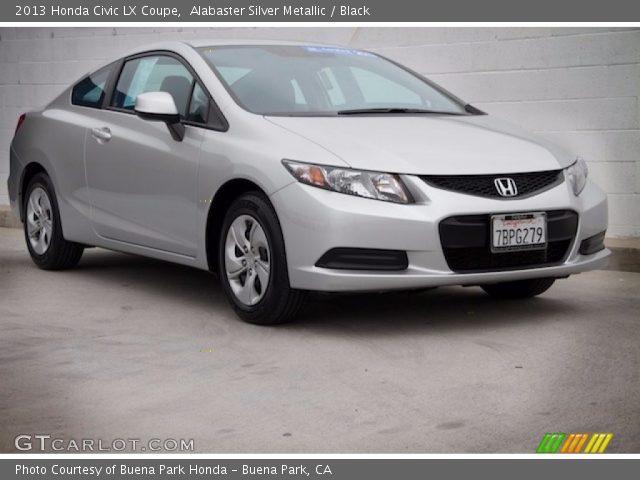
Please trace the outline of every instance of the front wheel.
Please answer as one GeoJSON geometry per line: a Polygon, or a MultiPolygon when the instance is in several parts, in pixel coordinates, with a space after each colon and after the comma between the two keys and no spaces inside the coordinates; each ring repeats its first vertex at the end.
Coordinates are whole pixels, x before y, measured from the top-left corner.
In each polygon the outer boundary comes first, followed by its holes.
{"type": "Polygon", "coordinates": [[[266,197],[258,193],[247,193],[235,200],[227,212],[221,231],[218,256],[219,274],[224,292],[237,314],[246,322],[264,325],[271,325],[290,321],[299,309],[303,301],[304,292],[290,288],[283,237],[275,211],[266,197]]]}
{"type": "Polygon", "coordinates": [[[500,298],[530,298],[541,294],[548,290],[555,282],[555,278],[541,278],[537,279],[530,279],[483,285],[481,287],[485,292],[492,296],[500,298]]]}

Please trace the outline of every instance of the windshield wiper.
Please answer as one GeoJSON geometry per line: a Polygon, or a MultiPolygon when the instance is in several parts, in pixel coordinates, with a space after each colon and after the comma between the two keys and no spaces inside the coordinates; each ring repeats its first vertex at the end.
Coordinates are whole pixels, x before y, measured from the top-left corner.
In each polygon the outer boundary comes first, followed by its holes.
{"type": "Polygon", "coordinates": [[[470,104],[466,104],[465,107],[465,111],[473,115],[486,115],[486,112],[485,112],[470,104]]]}
{"type": "Polygon", "coordinates": [[[441,111],[424,109],[395,107],[384,107],[382,108],[368,108],[356,109],[342,110],[335,112],[339,115],[350,115],[373,114],[431,114],[454,115],[462,115],[462,113],[441,111]]]}

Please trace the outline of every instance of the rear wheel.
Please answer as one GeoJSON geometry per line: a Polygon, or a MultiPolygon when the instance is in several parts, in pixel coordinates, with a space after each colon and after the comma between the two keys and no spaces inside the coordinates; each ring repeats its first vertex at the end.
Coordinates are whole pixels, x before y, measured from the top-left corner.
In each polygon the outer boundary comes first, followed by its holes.
{"type": "Polygon", "coordinates": [[[483,285],[481,287],[485,292],[492,296],[500,298],[530,298],[541,294],[548,290],[555,282],[555,278],[541,278],[537,279],[530,279],[483,285]]]}
{"type": "Polygon", "coordinates": [[[218,256],[219,273],[224,292],[237,313],[244,321],[255,324],[270,325],[290,321],[302,305],[304,292],[290,288],[283,237],[276,214],[267,198],[258,193],[246,193],[232,203],[225,217],[221,231],[218,256]]]}
{"type": "Polygon", "coordinates": [[[53,187],[48,176],[41,172],[32,178],[27,187],[24,197],[24,230],[27,247],[33,261],[38,267],[48,270],[58,270],[72,268],[79,262],[83,252],[83,246],[63,239],[59,210],[53,187]]]}

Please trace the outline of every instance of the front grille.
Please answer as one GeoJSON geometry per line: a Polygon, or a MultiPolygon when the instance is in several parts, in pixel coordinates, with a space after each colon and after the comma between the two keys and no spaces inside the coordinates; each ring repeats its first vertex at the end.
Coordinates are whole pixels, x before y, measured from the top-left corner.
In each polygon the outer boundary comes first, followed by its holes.
{"type": "Polygon", "coordinates": [[[434,187],[465,194],[491,198],[506,199],[524,198],[540,193],[562,183],[563,179],[562,169],[550,171],[507,174],[477,175],[430,175],[421,177],[426,183],[434,187]],[[494,182],[498,178],[510,178],[516,183],[517,191],[516,196],[504,197],[499,194],[494,182]]]}
{"type": "Polygon", "coordinates": [[[490,215],[470,215],[449,217],[440,222],[439,229],[444,256],[450,269],[455,272],[462,273],[469,273],[534,268],[554,265],[563,262],[566,258],[575,236],[578,222],[578,216],[576,212],[565,210],[547,212],[547,248],[543,250],[532,250],[492,253],[490,246],[490,215]]]}

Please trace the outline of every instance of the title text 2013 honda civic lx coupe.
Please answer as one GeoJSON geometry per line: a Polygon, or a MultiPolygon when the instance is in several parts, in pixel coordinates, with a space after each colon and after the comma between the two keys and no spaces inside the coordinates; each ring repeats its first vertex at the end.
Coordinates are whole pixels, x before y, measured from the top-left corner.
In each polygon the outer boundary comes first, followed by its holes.
{"type": "Polygon", "coordinates": [[[251,323],[272,324],[292,319],[308,291],[341,292],[424,288],[447,285],[478,285],[493,296],[513,298],[533,297],[547,290],[556,279],[602,266],[610,253],[603,244],[607,221],[606,195],[588,180],[585,161],[543,140],[483,113],[416,73],[373,53],[340,47],[269,42],[199,42],[167,42],[140,49],[85,76],[42,109],[21,116],[10,149],[9,201],[23,222],[27,246],[34,262],[43,269],[61,269],[76,266],[86,246],[95,246],[147,256],[218,272],[223,289],[238,316],[251,323]]]}

